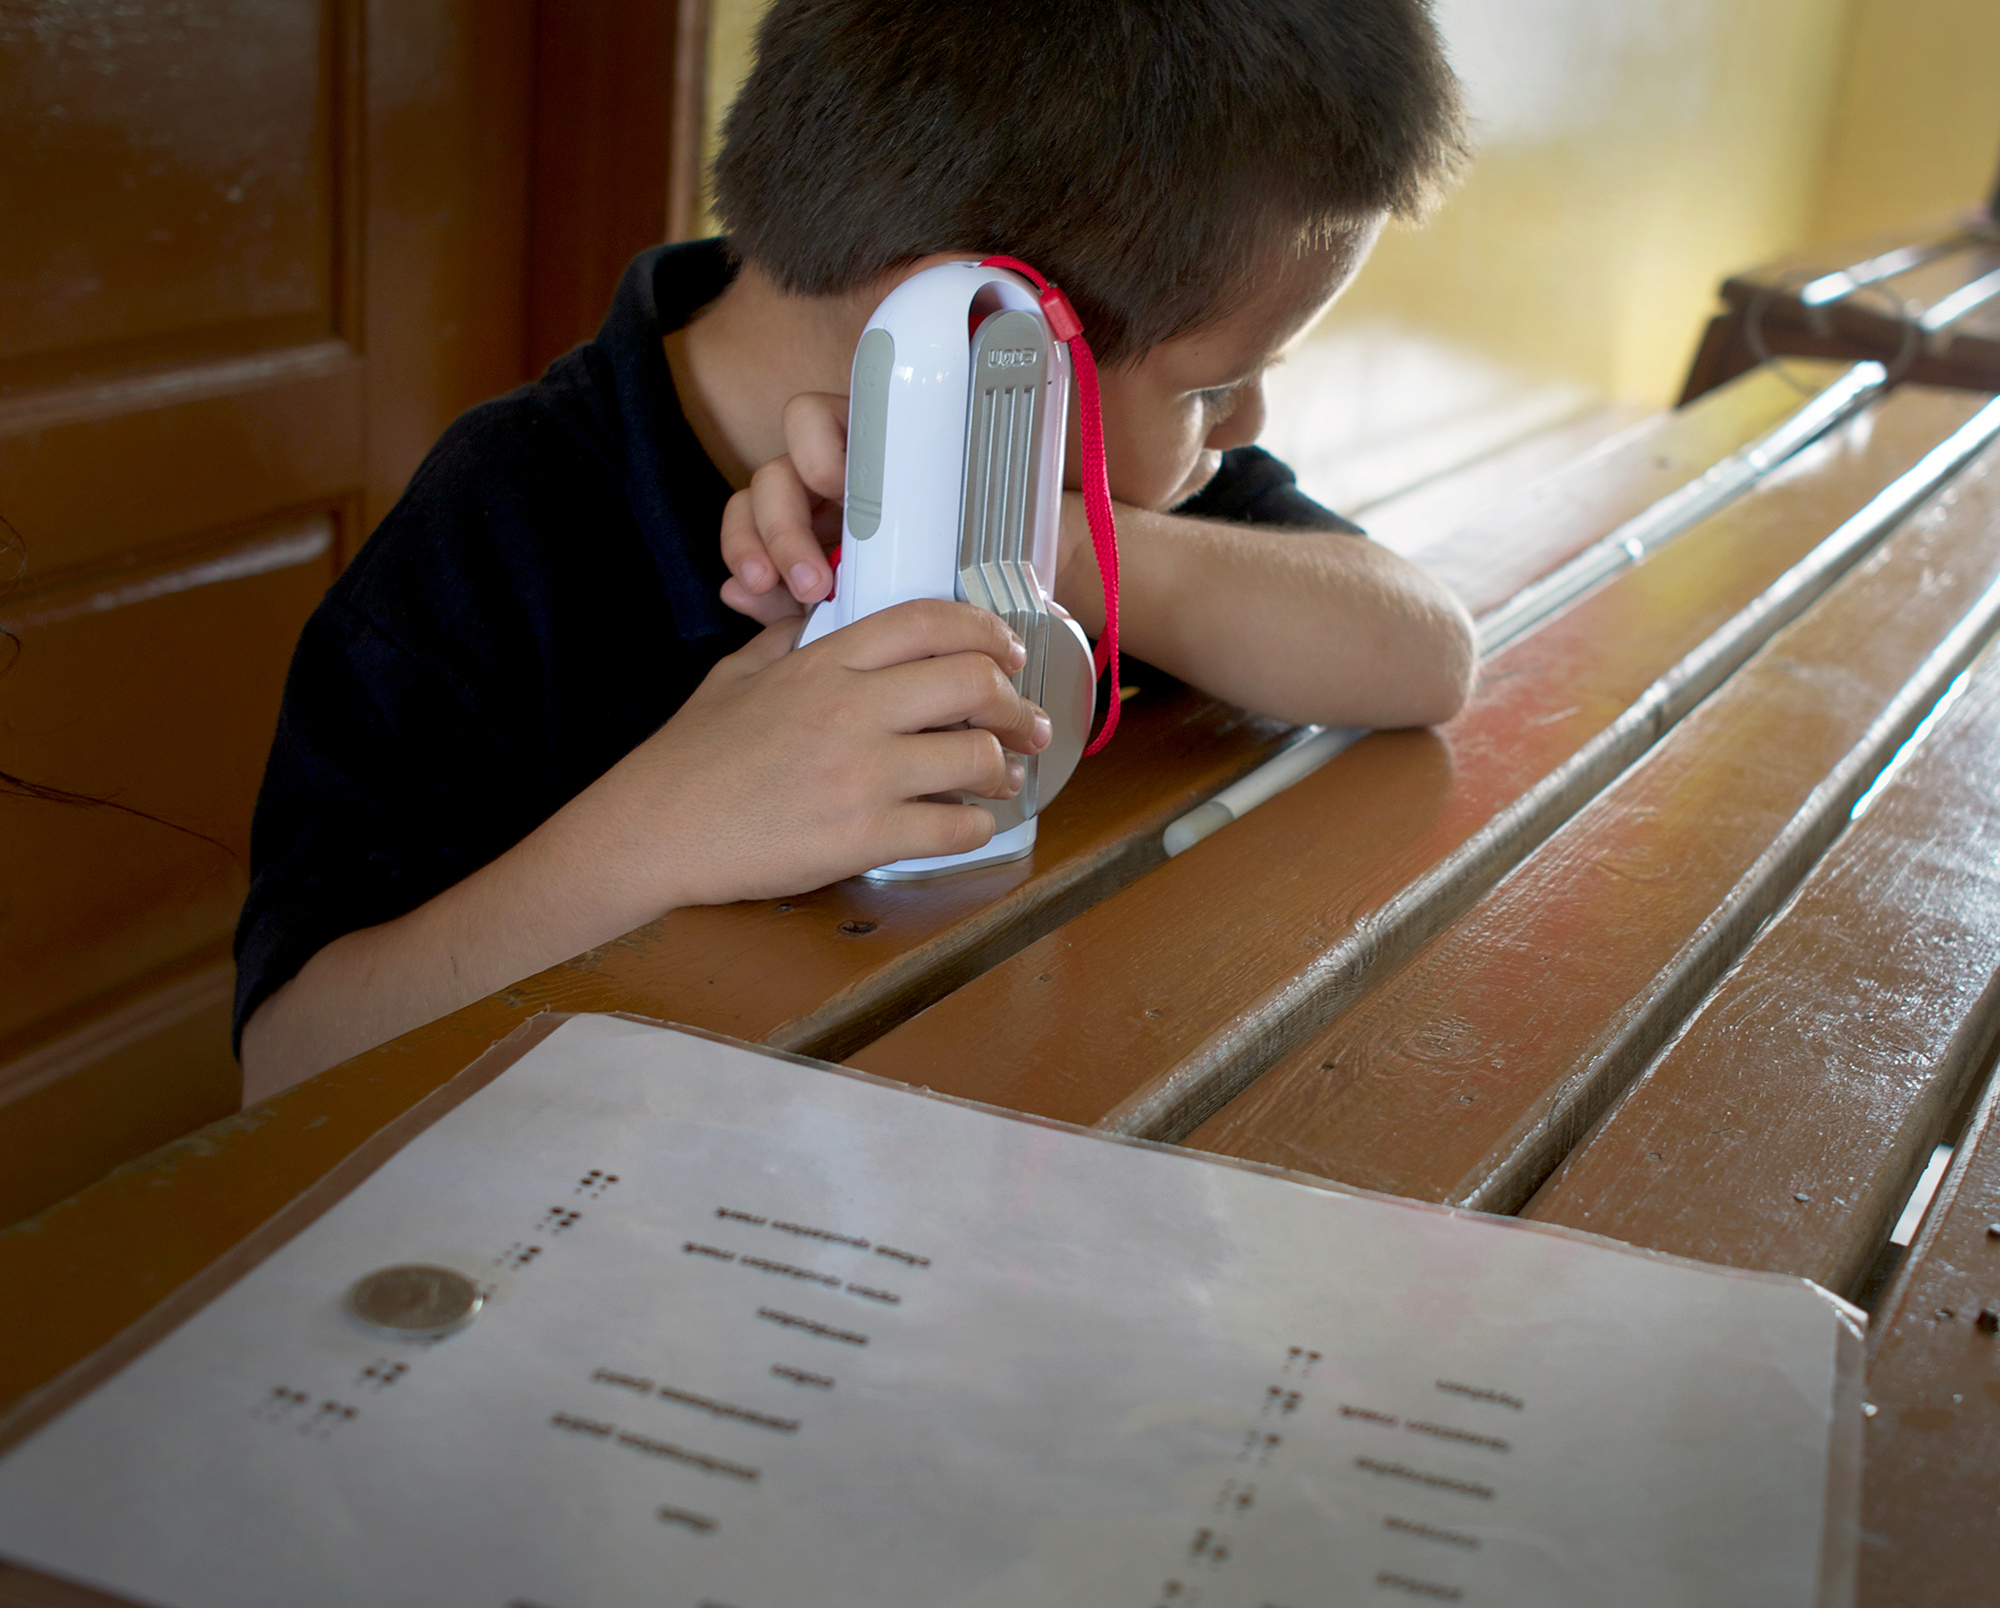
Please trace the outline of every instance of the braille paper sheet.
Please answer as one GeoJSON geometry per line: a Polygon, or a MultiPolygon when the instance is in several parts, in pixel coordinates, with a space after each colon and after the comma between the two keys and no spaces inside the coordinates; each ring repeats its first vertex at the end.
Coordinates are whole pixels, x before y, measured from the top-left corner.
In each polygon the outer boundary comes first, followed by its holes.
{"type": "Polygon", "coordinates": [[[178,1328],[0,1459],[0,1553],[37,1569],[169,1608],[408,1604],[519,1608],[975,1608],[1316,1608],[1336,1604],[1815,1605],[1849,1600],[1859,1421],[1853,1319],[1806,1282],[1698,1267],[1500,1220],[1311,1187],[1262,1171],[1009,1117],[697,1035],[587,1015],[571,1019],[178,1328]],[[369,1331],[342,1307],[355,1279],[399,1262],[456,1267],[491,1289],[476,1320],[442,1340],[401,1343],[369,1331]]]}

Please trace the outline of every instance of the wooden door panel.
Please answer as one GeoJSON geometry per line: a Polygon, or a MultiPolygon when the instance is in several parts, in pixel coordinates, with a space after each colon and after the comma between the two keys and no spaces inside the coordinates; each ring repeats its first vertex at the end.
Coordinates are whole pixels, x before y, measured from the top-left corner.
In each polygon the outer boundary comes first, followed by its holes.
{"type": "Polygon", "coordinates": [[[527,173],[532,129],[534,7],[529,0],[369,0],[366,18],[366,83],[361,99],[367,180],[362,284],[365,309],[367,459],[360,537],[385,515],[430,446],[459,412],[526,379],[524,356],[525,243],[529,200],[527,173]]]}
{"type": "Polygon", "coordinates": [[[96,583],[38,591],[9,609],[6,622],[22,641],[0,704],[0,769],[74,792],[108,798],[189,829],[183,833],[120,811],[0,797],[8,853],[0,897],[0,1043],[95,996],[189,954],[227,944],[245,885],[250,810],[273,728],[284,671],[299,630],[333,574],[334,519],[321,511],[293,518],[199,556],[96,583]]]}
{"type": "MultiPolygon", "coordinates": [[[[359,489],[363,475],[362,360],[341,342],[328,342],[0,399],[0,512],[19,535],[30,571],[26,584],[39,586],[86,566],[93,570],[142,563],[146,555],[214,540],[211,533],[265,516],[275,508],[338,501],[359,489]]],[[[0,710],[14,694],[0,682],[0,710]]],[[[0,614],[15,606],[0,597],[0,614]]]]}
{"type": "MultiPolygon", "coordinates": [[[[0,1223],[37,1208],[124,1158],[210,1119],[237,1083],[227,1041],[228,940],[244,884],[248,823],[290,651],[304,617],[452,417],[523,379],[527,223],[535,96],[535,0],[187,0],[172,7],[77,0],[67,4],[0,4],[0,466],[0,511],[25,549],[25,574],[0,555],[0,616],[22,634],[20,662],[0,672],[0,768],[50,786],[111,797],[227,843],[237,858],[133,816],[1,796],[0,922],[0,1223]]],[[[644,1],[574,7],[545,2],[571,34],[628,32],[644,1]]],[[[625,107],[622,127],[671,122],[664,105],[625,107]]]]}
{"type": "Polygon", "coordinates": [[[0,168],[0,216],[35,224],[0,231],[0,373],[9,386],[63,379],[132,363],[323,336],[335,329],[336,8],[308,0],[198,0],[170,8],[97,3],[0,12],[0,141],[12,154],[0,168]]]}

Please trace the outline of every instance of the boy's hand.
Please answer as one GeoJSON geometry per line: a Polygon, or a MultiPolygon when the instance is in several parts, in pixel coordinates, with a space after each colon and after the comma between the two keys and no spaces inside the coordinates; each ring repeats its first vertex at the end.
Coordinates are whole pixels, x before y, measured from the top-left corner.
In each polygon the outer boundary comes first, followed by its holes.
{"type": "Polygon", "coordinates": [[[731,574],[719,593],[726,606],[766,624],[802,614],[832,591],[832,568],[826,556],[841,540],[848,398],[828,393],[804,393],[790,399],[782,416],[788,452],[755,470],[749,488],[734,495],[726,506],[721,529],[721,552],[731,574]]]}
{"type": "Polygon", "coordinates": [[[1025,651],[998,616],[966,604],[926,600],[898,604],[795,652],[796,622],[781,622],[717,665],[681,710],[574,805],[592,814],[602,864],[623,865],[643,908],[617,914],[606,926],[621,931],[672,906],[795,894],[901,858],[957,853],[983,846],[994,830],[993,818],[979,806],[930,798],[961,790],[985,797],[1011,798],[1022,786],[1022,766],[1007,753],[1037,754],[1051,738],[1048,717],[1010,686],[1025,651]]]}

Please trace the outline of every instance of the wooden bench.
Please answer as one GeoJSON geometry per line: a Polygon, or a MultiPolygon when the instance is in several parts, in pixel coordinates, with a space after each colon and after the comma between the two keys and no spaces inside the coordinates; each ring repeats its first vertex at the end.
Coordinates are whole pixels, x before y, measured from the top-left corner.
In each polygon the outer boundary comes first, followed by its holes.
{"type": "MultiPolygon", "coordinates": [[[[1871,1038],[1843,1027],[1840,963],[1799,968],[1818,949],[1786,945],[1826,888],[1832,937],[1891,951],[1951,926],[1943,894],[1993,901],[1992,877],[1954,876],[2000,828],[1981,742],[1993,734],[1988,642],[2000,615],[2000,408],[1973,394],[1910,386],[1870,398],[1791,456],[1747,470],[1743,451],[1800,409],[1788,381],[1760,371],[1619,436],[1429,545],[1498,641],[1478,696],[1447,728],[1371,735],[1278,797],[1170,860],[1159,842],[1165,823],[1290,741],[1288,733],[1170,685],[1140,683],[1121,736],[1051,811],[1032,861],[928,884],[847,883],[797,899],[678,913],[376,1050],[115,1174],[0,1235],[0,1297],[42,1316],[0,1352],[0,1405],[23,1402],[211,1263],[527,1016],[545,1009],[622,1009],[847,1060],[870,1071],[1013,1108],[1269,1161],[1353,1183],[1549,1218],[1737,1265],[1778,1266],[1854,1291],[1930,1143],[1949,1136],[1988,1070],[1992,921],[1944,967],[1905,968],[1932,989],[1904,1012],[1949,1049],[1879,1098],[1827,1096],[1846,1128],[1832,1145],[1804,1095],[1748,1102],[1732,1083],[1760,1066],[1680,1049],[1741,1002],[1783,1015],[1786,988],[1817,990],[1771,1079],[1804,1090],[1848,1050],[1863,1085],[1871,1038]],[[1579,564],[1608,577],[1531,632],[1517,601],[1557,594],[1579,564]],[[1840,921],[1873,876],[1909,891],[1872,926],[1840,921]],[[1961,779],[1928,827],[1911,818],[1940,766],[1961,779]],[[1703,517],[1665,521],[1650,511],[1674,497],[1703,517]],[[1645,562],[1606,568],[1650,531],[1645,562]],[[1963,692],[1935,722],[1929,713],[1970,666],[1963,692]]],[[[1972,1412],[1933,1422],[1939,1385],[2000,1408],[1968,1318],[1942,1343],[1921,1301],[1968,1309],[1959,1218],[2000,1184],[2000,1164],[1967,1139],[1943,1207],[1881,1306],[1874,1394],[1881,1475],[1870,1485],[1868,1603],[1903,1601],[1899,1560],[1941,1548],[1940,1518],[2000,1500],[1972,1412]],[[1928,1432],[1955,1447],[1966,1490],[1946,1502],[1903,1443],[1928,1432]]],[[[1929,1052],[1882,1027],[1913,1066],[1929,1052]]]]}
{"type": "Polygon", "coordinates": [[[1851,361],[1871,357],[1891,366],[1894,379],[1991,391],[2000,387],[2000,223],[1984,210],[1926,219],[1879,236],[1795,255],[1730,276],[1720,288],[1724,309],[1709,322],[1681,396],[1684,404],[1772,355],[1799,355],[1851,361]]]}

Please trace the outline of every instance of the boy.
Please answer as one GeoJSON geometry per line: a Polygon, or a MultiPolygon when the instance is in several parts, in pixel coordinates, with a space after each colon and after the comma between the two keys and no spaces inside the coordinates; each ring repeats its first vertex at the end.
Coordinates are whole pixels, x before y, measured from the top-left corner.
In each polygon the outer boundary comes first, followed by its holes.
{"type": "MultiPolygon", "coordinates": [[[[760,30],[758,62],[730,115],[714,184],[728,239],[644,253],[629,270],[602,332],[527,387],[458,420],[305,628],[255,822],[252,889],[239,927],[237,1022],[251,1100],[681,905],[795,893],[894,859],[975,848],[992,830],[987,812],[925,795],[1010,796],[1049,726],[1006,682],[1022,651],[997,618],[964,604],[923,602],[885,611],[794,653],[800,613],[828,592],[844,460],[844,394],[855,341],[874,306],[901,278],[943,259],[1005,252],[1033,263],[1070,294],[1101,366],[1108,466],[1123,550],[1123,633],[1130,652],[1221,697],[1289,720],[1394,726],[1447,719],[1468,691],[1473,651],[1464,611],[1438,586],[1299,494],[1285,468],[1250,447],[1262,424],[1261,374],[1347,283],[1388,215],[1419,213],[1460,153],[1456,88],[1421,0],[778,0],[760,30]]],[[[1055,594],[1093,636],[1103,625],[1099,581],[1077,496],[1067,494],[1055,594]]]]}

